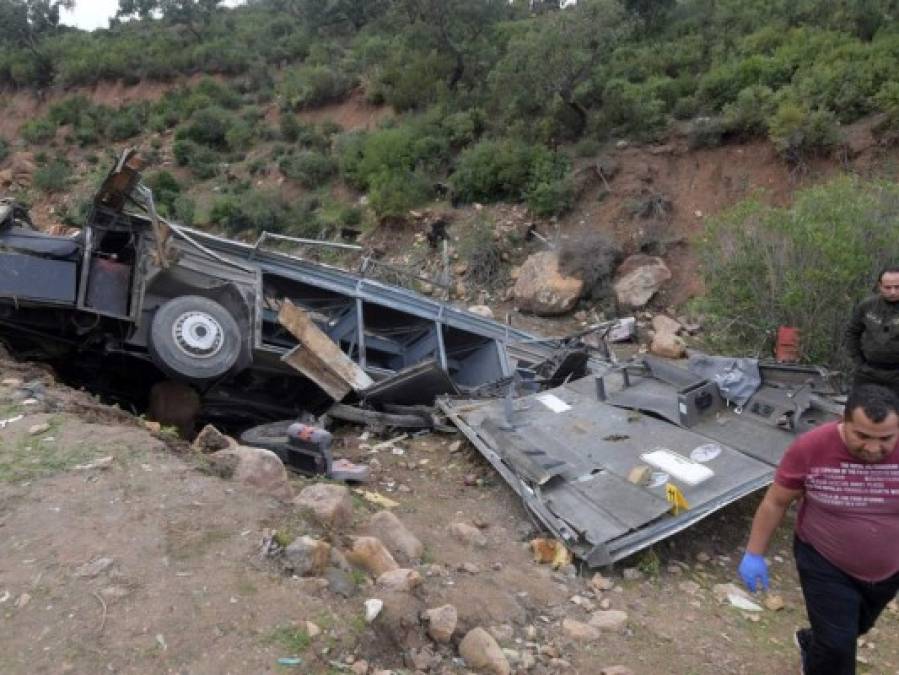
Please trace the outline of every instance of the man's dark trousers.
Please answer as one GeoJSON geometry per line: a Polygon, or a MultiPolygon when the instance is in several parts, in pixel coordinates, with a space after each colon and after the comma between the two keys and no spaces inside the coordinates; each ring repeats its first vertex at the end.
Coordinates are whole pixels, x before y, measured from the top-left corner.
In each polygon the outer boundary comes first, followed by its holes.
{"type": "Polygon", "coordinates": [[[874,624],[879,615],[899,590],[899,573],[881,582],[866,582],[850,576],[830,563],[811,546],[794,537],[794,554],[812,632],[812,640],[806,653],[806,675],[854,675],[856,671],[856,638],[866,633],[874,624]]]}

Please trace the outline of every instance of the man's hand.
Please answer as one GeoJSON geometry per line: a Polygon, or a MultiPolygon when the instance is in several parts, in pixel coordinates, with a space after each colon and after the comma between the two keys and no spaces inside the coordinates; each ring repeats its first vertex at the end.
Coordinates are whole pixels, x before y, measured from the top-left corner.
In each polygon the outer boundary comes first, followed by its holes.
{"type": "Polygon", "coordinates": [[[738,570],[740,575],[750,592],[763,589],[767,590],[769,586],[768,567],[763,556],[746,552],[739,566],[738,570]]]}

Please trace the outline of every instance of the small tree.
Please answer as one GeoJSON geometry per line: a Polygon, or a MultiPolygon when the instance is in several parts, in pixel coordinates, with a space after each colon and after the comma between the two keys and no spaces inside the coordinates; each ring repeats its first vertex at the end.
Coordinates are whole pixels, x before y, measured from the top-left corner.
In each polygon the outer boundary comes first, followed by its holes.
{"type": "Polygon", "coordinates": [[[891,183],[869,182],[843,177],[798,193],[793,206],[785,208],[768,208],[755,199],[741,203],[712,222],[701,245],[702,273],[707,295],[699,303],[707,314],[713,340],[719,347],[769,354],[771,339],[779,325],[791,325],[800,328],[804,359],[842,369],[850,364],[843,350],[843,333],[853,305],[868,292],[879,267],[899,260],[899,242],[895,235],[895,223],[899,217],[899,188],[891,183]]]}
{"type": "Polygon", "coordinates": [[[54,68],[52,60],[45,51],[41,42],[43,38],[59,30],[60,9],[72,9],[75,5],[74,0],[0,0],[0,47],[15,47],[27,50],[32,56],[39,85],[46,86],[53,80],[54,68]]]}

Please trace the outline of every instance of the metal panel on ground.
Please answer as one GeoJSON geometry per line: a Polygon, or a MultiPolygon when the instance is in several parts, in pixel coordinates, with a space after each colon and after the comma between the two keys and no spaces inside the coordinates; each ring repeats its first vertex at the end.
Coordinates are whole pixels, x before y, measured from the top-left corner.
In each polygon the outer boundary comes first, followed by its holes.
{"type": "MultiPolygon", "coordinates": [[[[463,401],[441,400],[441,407],[468,437],[497,468],[535,514],[578,554],[593,564],[606,564],[632,553],[690,525],[727,504],[769,483],[773,475],[773,465],[752,457],[727,443],[648,415],[611,405],[598,399],[595,378],[588,377],[557,388],[515,400],[463,401]],[[633,469],[643,464],[642,454],[655,449],[663,449],[687,459],[695,449],[713,442],[718,445],[717,456],[703,464],[713,472],[710,478],[694,485],[672,476],[652,487],[635,485],[626,479],[633,469]],[[691,507],[677,516],[670,514],[665,483],[676,485],[691,507]]],[[[607,386],[621,388],[620,377],[611,376],[607,386]]],[[[793,436],[782,432],[783,447],[793,436]]]]}

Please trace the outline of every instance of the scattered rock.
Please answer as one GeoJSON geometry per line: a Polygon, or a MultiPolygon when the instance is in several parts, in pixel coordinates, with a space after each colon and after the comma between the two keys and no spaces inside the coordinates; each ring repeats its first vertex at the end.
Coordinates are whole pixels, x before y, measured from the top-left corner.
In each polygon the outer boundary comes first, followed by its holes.
{"type": "Polygon", "coordinates": [[[369,671],[369,665],[367,661],[363,659],[360,659],[351,664],[349,670],[356,675],[367,675],[369,671]]]}
{"type": "Polygon", "coordinates": [[[407,560],[416,560],[421,558],[424,552],[424,546],[416,536],[410,532],[398,517],[391,512],[384,510],[373,515],[369,522],[368,531],[378,537],[393,554],[407,560]]]}
{"type": "Polygon", "coordinates": [[[686,354],[686,344],[683,339],[676,335],[669,333],[656,333],[651,343],[650,348],[651,353],[665,358],[678,359],[683,358],[686,354]]]}
{"type": "Polygon", "coordinates": [[[600,629],[591,625],[571,619],[566,618],[562,622],[562,629],[565,635],[570,639],[580,642],[592,642],[598,640],[601,634],[600,629]]]}
{"type": "Polygon", "coordinates": [[[414,594],[401,592],[390,592],[385,590],[379,595],[383,602],[383,609],[378,619],[373,625],[379,640],[386,647],[394,647],[399,650],[406,651],[414,648],[419,649],[429,643],[421,618],[424,606],[420,599],[414,594]]]}
{"type": "Polygon", "coordinates": [[[443,605],[443,606],[426,610],[423,614],[423,616],[428,626],[427,630],[428,634],[435,642],[443,644],[449,643],[456,628],[458,617],[457,609],[452,605],[443,605]]]}
{"type": "Polygon", "coordinates": [[[384,604],[382,600],[378,599],[367,599],[364,604],[364,615],[366,623],[372,623],[378,616],[383,608],[384,604]]]}
{"type": "Polygon", "coordinates": [[[480,529],[473,525],[461,522],[457,522],[450,525],[449,530],[452,535],[458,540],[468,545],[483,547],[487,545],[487,539],[480,529]]]}
{"type": "Polygon", "coordinates": [[[604,631],[621,631],[626,627],[628,620],[628,614],[620,610],[602,610],[594,613],[590,618],[589,625],[604,631]]]}
{"type": "Polygon", "coordinates": [[[665,315],[660,314],[653,317],[652,322],[653,330],[657,333],[662,333],[676,335],[684,328],[677,320],[665,315]]]}
{"type": "Polygon", "coordinates": [[[381,574],[377,579],[377,584],[389,591],[398,592],[409,592],[420,585],[423,580],[421,576],[417,571],[409,569],[396,569],[381,574]]]}
{"type": "Polygon", "coordinates": [[[616,271],[616,280],[613,285],[619,305],[637,308],[645,306],[662,285],[671,278],[672,274],[661,258],[639,254],[628,257],[616,271]]]}
{"type": "Polygon", "coordinates": [[[309,510],[320,523],[326,527],[337,529],[349,526],[352,522],[353,516],[353,504],[351,494],[346,486],[326,483],[318,483],[303,489],[293,501],[294,505],[309,510]]]}
{"type": "Polygon", "coordinates": [[[704,552],[698,552],[695,557],[698,562],[702,563],[706,563],[710,562],[711,558],[709,554],[704,552]]]}
{"type": "Polygon", "coordinates": [[[352,548],[346,555],[347,560],[352,564],[368,571],[376,578],[387,572],[399,569],[399,566],[393,557],[380,540],[374,537],[353,537],[352,542],[352,548]]]}
{"type": "Polygon", "coordinates": [[[463,444],[462,440],[456,440],[451,443],[448,448],[448,453],[453,454],[460,452],[463,444]]]}
{"type": "Polygon", "coordinates": [[[634,671],[622,665],[614,665],[602,668],[599,675],[634,675],[634,671]]]}
{"type": "Polygon", "coordinates": [[[329,565],[331,556],[331,546],[326,542],[307,536],[300,536],[284,549],[284,564],[295,574],[299,576],[321,576],[329,565]]]}
{"type": "Polygon", "coordinates": [[[324,572],[324,577],[327,582],[329,590],[333,593],[342,597],[347,598],[353,597],[357,592],[357,588],[356,584],[350,575],[345,571],[337,567],[331,566],[324,572]]]}
{"type": "Polygon", "coordinates": [[[75,571],[75,576],[82,578],[93,578],[108,570],[114,563],[113,558],[107,557],[101,557],[78,567],[75,571]]]}
{"type": "Polygon", "coordinates": [[[492,310],[488,306],[484,305],[475,305],[468,307],[468,311],[474,314],[490,319],[495,319],[494,314],[492,310]]]}
{"type": "Polygon", "coordinates": [[[683,592],[690,595],[696,595],[701,589],[700,585],[697,582],[690,580],[684,581],[679,584],[679,589],[683,592]]]}
{"type": "Polygon", "coordinates": [[[87,471],[97,469],[103,470],[111,467],[115,460],[114,456],[108,456],[99,458],[90,463],[75,465],[72,470],[81,471],[87,471]]]}
{"type": "Polygon", "coordinates": [[[638,568],[634,567],[628,567],[623,570],[622,575],[625,580],[634,581],[639,580],[643,578],[643,574],[638,568]]]}
{"type": "Polygon", "coordinates": [[[49,431],[50,427],[49,423],[40,423],[30,426],[28,432],[30,435],[35,436],[49,431]]]}
{"type": "Polygon", "coordinates": [[[771,611],[777,611],[781,610],[785,607],[785,603],[782,597],[778,595],[767,595],[764,600],[763,603],[766,608],[771,611]]]}
{"type": "Polygon", "coordinates": [[[599,591],[604,591],[611,590],[615,583],[610,579],[605,577],[599,573],[595,573],[591,579],[590,582],[591,587],[599,591]]]}
{"type": "Polygon", "coordinates": [[[553,251],[544,251],[531,255],[521,267],[514,289],[514,299],[519,310],[542,316],[553,316],[563,314],[571,310],[583,293],[584,283],[581,279],[565,276],[560,272],[558,252],[553,251]]]}
{"type": "Polygon", "coordinates": [[[407,664],[414,668],[418,672],[426,672],[431,670],[440,663],[440,656],[435,654],[430,647],[426,646],[419,649],[410,649],[407,655],[407,664]]]}
{"type": "Polygon", "coordinates": [[[289,484],[286,470],[280,458],[269,450],[238,446],[210,454],[213,463],[220,462],[230,466],[232,462],[236,460],[233,470],[232,477],[236,480],[254,487],[265,493],[282,500],[287,501],[294,495],[289,484]]]}
{"type": "Polygon", "coordinates": [[[28,593],[22,593],[18,598],[15,603],[15,608],[21,609],[28,605],[31,599],[31,595],[28,593]]]}
{"type": "Polygon", "coordinates": [[[468,632],[459,645],[459,654],[464,659],[467,666],[474,669],[482,669],[494,675],[508,675],[512,672],[508,661],[501,649],[494,639],[487,631],[480,627],[476,627],[468,632]]]}
{"type": "Polygon", "coordinates": [[[304,629],[306,633],[310,638],[314,638],[319,636],[322,632],[320,627],[316,624],[310,621],[306,621],[304,625],[304,629]]]}
{"type": "Polygon", "coordinates": [[[191,445],[191,449],[202,454],[209,454],[217,451],[236,447],[238,444],[234,439],[222,433],[212,425],[206,425],[196,437],[191,445]]]}
{"type": "Polygon", "coordinates": [[[514,637],[514,628],[509,624],[503,624],[499,625],[488,626],[488,631],[500,644],[505,643],[510,643],[514,637]]]}

